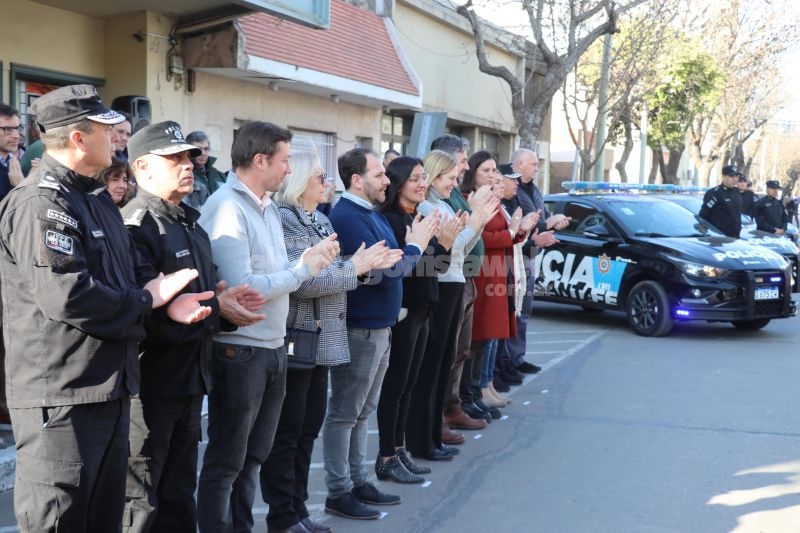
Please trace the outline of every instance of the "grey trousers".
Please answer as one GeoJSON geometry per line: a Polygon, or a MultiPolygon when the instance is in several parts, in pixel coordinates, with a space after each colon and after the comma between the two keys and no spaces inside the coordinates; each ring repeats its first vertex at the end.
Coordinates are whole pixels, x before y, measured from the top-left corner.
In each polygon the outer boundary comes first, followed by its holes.
{"type": "Polygon", "coordinates": [[[214,342],[212,361],[213,387],[209,394],[208,442],[200,475],[198,491],[198,524],[200,532],[221,533],[251,531],[254,525],[252,511],[259,474],[259,469],[269,456],[279,419],[285,392],[287,364],[285,348],[271,349],[214,342]]]}
{"type": "Polygon", "coordinates": [[[323,430],[323,452],[326,483],[329,497],[333,499],[343,496],[356,485],[367,480],[368,472],[364,464],[367,443],[368,417],[376,409],[384,376],[389,363],[391,336],[391,328],[371,329],[347,328],[351,362],[331,368],[331,394],[323,430]]]}
{"type": "Polygon", "coordinates": [[[129,398],[125,398],[106,402],[42,408],[10,409],[17,454],[14,505],[15,514],[20,532],[121,532],[125,493],[125,481],[128,454],[129,398]]]}

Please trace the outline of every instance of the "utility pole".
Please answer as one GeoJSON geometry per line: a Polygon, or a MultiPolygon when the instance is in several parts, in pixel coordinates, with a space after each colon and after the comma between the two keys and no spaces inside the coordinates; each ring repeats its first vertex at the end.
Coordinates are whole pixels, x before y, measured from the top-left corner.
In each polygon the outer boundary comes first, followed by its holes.
{"type": "Polygon", "coordinates": [[[609,33],[605,35],[603,52],[599,93],[597,129],[595,140],[595,164],[594,181],[600,182],[604,181],[604,165],[605,161],[604,152],[604,148],[606,137],[606,122],[608,111],[608,91],[610,64],[613,34],[609,33]]]}
{"type": "Polygon", "coordinates": [[[645,166],[646,156],[648,148],[647,142],[648,112],[646,103],[643,103],[642,108],[640,122],[640,151],[639,174],[639,184],[646,184],[645,166]]]}

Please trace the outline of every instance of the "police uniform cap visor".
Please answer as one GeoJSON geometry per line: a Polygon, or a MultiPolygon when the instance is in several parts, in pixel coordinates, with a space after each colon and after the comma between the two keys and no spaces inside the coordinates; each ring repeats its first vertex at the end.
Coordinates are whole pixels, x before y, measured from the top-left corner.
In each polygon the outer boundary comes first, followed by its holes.
{"type": "Polygon", "coordinates": [[[738,182],[743,183],[747,183],[747,181],[746,177],[742,174],[738,174],[738,182]]]}
{"type": "Polygon", "coordinates": [[[505,177],[511,179],[519,179],[521,176],[521,174],[513,170],[511,164],[505,163],[507,164],[502,164],[498,166],[498,171],[505,177]]]}
{"type": "Polygon", "coordinates": [[[186,151],[190,152],[190,156],[194,157],[203,154],[198,147],[186,142],[179,125],[171,120],[160,123],[149,125],[136,132],[129,140],[127,147],[129,160],[133,161],[149,153],[162,156],[170,155],[186,151]]]}
{"type": "Polygon", "coordinates": [[[45,132],[49,129],[70,125],[85,119],[104,124],[111,125],[120,123],[126,120],[124,116],[104,106],[95,88],[90,85],[73,85],[56,89],[36,99],[32,105],[32,112],[37,118],[37,123],[41,131],[45,132]]]}
{"type": "Polygon", "coordinates": [[[772,189],[780,189],[780,183],[774,180],[770,180],[766,182],[766,187],[772,189]]]}
{"type": "Polygon", "coordinates": [[[722,168],[722,174],[728,176],[738,176],[740,173],[738,167],[735,165],[727,165],[722,168]]]}

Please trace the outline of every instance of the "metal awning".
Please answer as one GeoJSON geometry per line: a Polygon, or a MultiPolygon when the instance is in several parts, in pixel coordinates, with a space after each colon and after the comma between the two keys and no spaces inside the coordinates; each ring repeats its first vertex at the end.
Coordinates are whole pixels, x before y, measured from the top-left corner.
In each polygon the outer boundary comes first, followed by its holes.
{"type": "Polygon", "coordinates": [[[99,2],[95,0],[32,0],[38,3],[92,17],[104,19],[136,11],[148,10],[174,17],[182,24],[186,24],[218,19],[222,21],[249,13],[268,13],[315,28],[328,28],[330,19],[330,0],[118,0],[99,2]]]}

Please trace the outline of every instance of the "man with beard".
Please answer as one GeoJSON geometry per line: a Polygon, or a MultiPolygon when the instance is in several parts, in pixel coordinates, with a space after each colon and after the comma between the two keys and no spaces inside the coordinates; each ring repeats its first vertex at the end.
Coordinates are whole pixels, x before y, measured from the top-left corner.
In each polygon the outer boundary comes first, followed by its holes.
{"type": "MultiPolygon", "coordinates": [[[[380,512],[365,505],[393,505],[401,502],[401,497],[383,493],[367,480],[368,474],[365,464],[367,437],[367,418],[376,408],[390,355],[391,327],[397,322],[402,300],[402,279],[416,264],[437,229],[436,217],[431,216],[421,221],[417,219],[409,230],[402,260],[391,268],[373,272],[363,280],[365,284],[347,294],[347,328],[351,359],[349,364],[331,367],[331,393],[328,410],[323,429],[324,457],[328,495],[325,506],[326,512],[353,519],[378,519],[380,512]]],[[[354,148],[338,158],[339,175],[347,191],[331,211],[330,220],[339,238],[343,256],[352,255],[363,244],[368,247],[383,240],[388,248],[397,249],[398,245],[388,222],[375,208],[385,201],[385,192],[390,183],[378,155],[364,148],[354,148]]]]}

